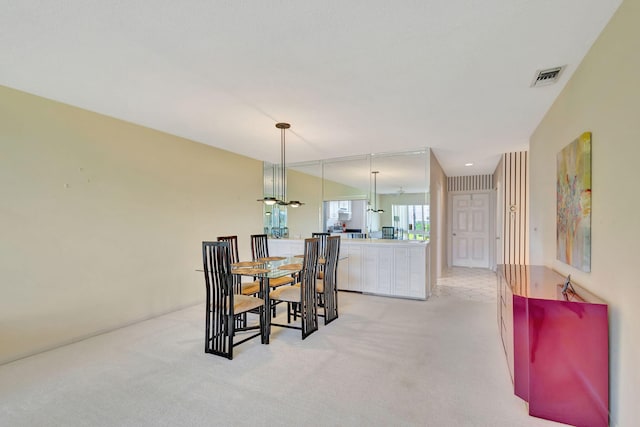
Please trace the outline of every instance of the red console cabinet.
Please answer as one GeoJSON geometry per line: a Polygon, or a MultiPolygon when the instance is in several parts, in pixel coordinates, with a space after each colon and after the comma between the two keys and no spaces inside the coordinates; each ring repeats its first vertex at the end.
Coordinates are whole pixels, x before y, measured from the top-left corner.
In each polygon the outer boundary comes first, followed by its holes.
{"type": "Polygon", "coordinates": [[[608,398],[609,373],[608,368],[608,311],[605,302],[575,284],[575,292],[561,293],[566,278],[544,266],[502,265],[498,269],[498,321],[516,395],[528,402],[530,415],[577,426],[607,426],[609,417],[608,398]]]}

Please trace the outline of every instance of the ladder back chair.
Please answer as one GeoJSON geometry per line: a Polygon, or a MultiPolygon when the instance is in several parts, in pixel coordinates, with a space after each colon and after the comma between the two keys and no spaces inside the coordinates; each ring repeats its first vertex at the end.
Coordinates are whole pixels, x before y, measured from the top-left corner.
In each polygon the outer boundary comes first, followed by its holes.
{"type": "Polygon", "coordinates": [[[202,242],[203,265],[206,289],[205,344],[205,353],[210,353],[232,359],[234,347],[260,335],[262,344],[264,342],[266,321],[265,317],[263,299],[234,293],[233,284],[233,276],[231,272],[231,257],[228,242],[202,242]],[[252,310],[258,310],[259,316],[259,325],[237,327],[240,317],[245,313],[252,310]],[[237,332],[246,332],[250,335],[238,341],[233,341],[237,332]],[[252,332],[258,330],[257,334],[252,332]]]}
{"type": "Polygon", "coordinates": [[[295,286],[290,286],[280,287],[269,293],[270,298],[275,301],[287,302],[287,324],[281,324],[271,323],[272,326],[277,326],[295,329],[300,329],[302,333],[302,339],[304,339],[318,329],[318,316],[316,284],[317,277],[318,249],[319,242],[316,238],[305,239],[304,250],[303,267],[299,274],[300,276],[300,283],[295,286]],[[298,313],[300,317],[300,326],[291,325],[291,318],[293,314],[296,318],[298,313]]]}

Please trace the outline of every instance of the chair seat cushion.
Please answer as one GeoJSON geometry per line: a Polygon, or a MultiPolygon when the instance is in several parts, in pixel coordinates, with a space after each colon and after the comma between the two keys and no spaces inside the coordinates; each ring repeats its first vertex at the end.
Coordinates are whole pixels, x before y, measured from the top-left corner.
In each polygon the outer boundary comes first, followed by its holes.
{"type": "Polygon", "coordinates": [[[256,297],[244,295],[234,295],[234,313],[236,314],[241,313],[252,310],[264,305],[264,300],[256,297]]]}
{"type": "MultiPolygon", "coordinates": [[[[234,294],[234,314],[238,314],[255,309],[259,307],[264,305],[264,300],[256,297],[238,294],[234,294]]],[[[226,301],[228,307],[229,301],[227,296],[226,301]]],[[[216,309],[214,306],[213,308],[215,311],[216,309]]]]}
{"type": "Polygon", "coordinates": [[[301,295],[301,291],[299,286],[286,286],[284,287],[280,287],[272,291],[269,295],[272,300],[284,301],[289,302],[300,302],[301,295]]]}
{"type": "Polygon", "coordinates": [[[254,281],[252,282],[246,282],[241,284],[241,293],[244,295],[252,295],[258,293],[260,290],[260,281],[254,281]]]}
{"type": "Polygon", "coordinates": [[[269,286],[272,287],[277,287],[292,283],[293,283],[294,279],[290,276],[281,276],[283,277],[273,278],[269,280],[269,286]]]}

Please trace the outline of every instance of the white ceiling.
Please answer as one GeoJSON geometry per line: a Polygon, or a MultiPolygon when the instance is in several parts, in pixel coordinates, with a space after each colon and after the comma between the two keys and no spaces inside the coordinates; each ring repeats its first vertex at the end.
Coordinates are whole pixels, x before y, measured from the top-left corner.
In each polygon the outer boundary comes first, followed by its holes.
{"type": "Polygon", "coordinates": [[[287,163],[361,154],[406,151],[431,146],[448,176],[492,173],[502,153],[527,149],[529,137],[622,0],[398,0],[298,1],[140,0],[0,0],[0,84],[267,161],[279,162],[280,134],[273,124],[283,120],[293,124],[287,135],[287,163]],[[559,83],[541,88],[529,88],[536,70],[567,65],[559,83]]]}

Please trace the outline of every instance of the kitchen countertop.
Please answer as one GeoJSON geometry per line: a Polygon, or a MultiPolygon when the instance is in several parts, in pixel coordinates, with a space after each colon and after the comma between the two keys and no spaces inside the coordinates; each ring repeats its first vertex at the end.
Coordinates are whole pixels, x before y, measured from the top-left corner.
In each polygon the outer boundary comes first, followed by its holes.
{"type": "MultiPolygon", "coordinates": [[[[427,244],[430,242],[428,240],[424,241],[418,240],[408,240],[386,239],[377,239],[367,238],[365,239],[352,238],[348,239],[341,239],[342,244],[346,243],[351,244],[391,244],[395,245],[404,244],[412,245],[421,244],[427,244]]],[[[273,239],[271,240],[292,241],[297,241],[301,242],[305,239],[285,238],[283,239],[273,239]]],[[[348,233],[342,233],[345,234],[350,234],[348,233]]]]}

